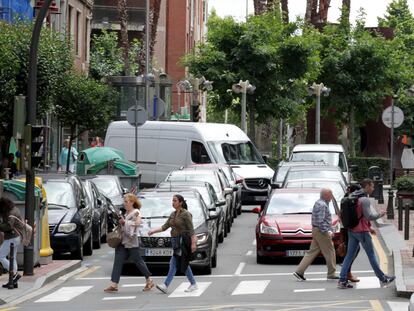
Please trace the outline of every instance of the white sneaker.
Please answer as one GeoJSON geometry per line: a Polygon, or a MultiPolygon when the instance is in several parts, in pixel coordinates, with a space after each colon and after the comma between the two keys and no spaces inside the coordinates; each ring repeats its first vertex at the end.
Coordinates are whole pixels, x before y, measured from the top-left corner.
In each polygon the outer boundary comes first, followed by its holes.
{"type": "Polygon", "coordinates": [[[159,290],[163,293],[166,294],[168,293],[168,289],[166,285],[163,282],[162,284],[158,284],[157,283],[156,288],[159,290]]]}
{"type": "Polygon", "coordinates": [[[197,284],[193,284],[195,285],[190,285],[186,290],[185,288],[185,292],[192,292],[198,290],[198,288],[197,284]]]}

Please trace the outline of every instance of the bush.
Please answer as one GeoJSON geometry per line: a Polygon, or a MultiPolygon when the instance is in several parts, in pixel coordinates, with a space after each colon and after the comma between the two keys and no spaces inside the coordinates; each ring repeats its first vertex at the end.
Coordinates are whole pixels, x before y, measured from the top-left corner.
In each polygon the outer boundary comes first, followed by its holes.
{"type": "Polygon", "coordinates": [[[408,176],[403,176],[396,179],[394,184],[396,189],[399,190],[410,191],[414,191],[414,177],[408,176]]]}
{"type": "Polygon", "coordinates": [[[368,177],[368,169],[373,166],[377,166],[381,169],[383,173],[384,183],[389,179],[389,162],[390,162],[388,158],[376,157],[349,157],[348,160],[348,165],[356,165],[358,166],[357,170],[353,172],[353,180],[360,181],[368,177]]]}

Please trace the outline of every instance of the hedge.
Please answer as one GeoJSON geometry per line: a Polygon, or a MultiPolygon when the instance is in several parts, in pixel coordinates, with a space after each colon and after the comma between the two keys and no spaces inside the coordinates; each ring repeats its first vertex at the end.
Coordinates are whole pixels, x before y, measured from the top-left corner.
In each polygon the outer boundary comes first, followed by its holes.
{"type": "Polygon", "coordinates": [[[389,165],[390,163],[389,158],[377,157],[349,157],[348,160],[348,165],[357,165],[358,167],[356,171],[352,172],[354,180],[359,181],[363,179],[368,177],[368,169],[373,166],[378,166],[382,170],[383,174],[384,182],[388,181],[389,177],[389,165]]]}

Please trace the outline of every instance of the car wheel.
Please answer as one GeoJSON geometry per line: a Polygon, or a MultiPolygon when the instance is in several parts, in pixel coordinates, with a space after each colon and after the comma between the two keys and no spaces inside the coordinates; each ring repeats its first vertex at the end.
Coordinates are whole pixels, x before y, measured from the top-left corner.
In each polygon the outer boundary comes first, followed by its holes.
{"type": "Polygon", "coordinates": [[[256,260],[257,264],[265,264],[266,262],[266,257],[262,256],[256,255],[256,260]]]}
{"type": "Polygon", "coordinates": [[[224,224],[222,227],[222,230],[220,234],[218,234],[218,238],[217,239],[218,243],[223,243],[225,235],[225,233],[224,224]]]}
{"type": "Polygon", "coordinates": [[[205,266],[203,270],[203,274],[210,275],[212,272],[212,259],[211,257],[207,265],[208,266],[205,266]]]}
{"type": "Polygon", "coordinates": [[[84,245],[84,249],[83,251],[85,256],[91,256],[93,253],[93,235],[91,231],[91,234],[89,238],[84,245]]]}
{"type": "Polygon", "coordinates": [[[239,208],[237,210],[237,214],[240,215],[242,214],[242,205],[240,204],[239,208]]]}
{"type": "Polygon", "coordinates": [[[215,268],[217,265],[217,249],[215,249],[214,256],[212,257],[211,264],[212,268],[215,268]]]}
{"type": "Polygon", "coordinates": [[[230,233],[231,229],[231,220],[228,220],[227,223],[226,228],[227,226],[227,233],[230,233]]]}
{"type": "Polygon", "coordinates": [[[100,249],[101,247],[101,225],[99,222],[97,232],[97,237],[95,241],[93,241],[93,248],[96,249],[100,249]]]}
{"type": "Polygon", "coordinates": [[[77,244],[77,248],[75,251],[71,252],[71,254],[74,259],[83,260],[84,256],[83,247],[83,233],[81,232],[79,232],[78,240],[77,244]]]}

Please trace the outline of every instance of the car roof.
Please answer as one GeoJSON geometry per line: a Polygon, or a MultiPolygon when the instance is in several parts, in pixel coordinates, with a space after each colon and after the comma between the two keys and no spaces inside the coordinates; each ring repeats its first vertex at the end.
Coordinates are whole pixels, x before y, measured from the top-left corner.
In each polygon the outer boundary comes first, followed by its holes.
{"type": "Polygon", "coordinates": [[[181,175],[190,174],[199,174],[199,171],[208,172],[206,173],[214,174],[218,173],[214,170],[208,169],[207,168],[201,169],[188,168],[184,168],[180,170],[175,170],[170,172],[170,174],[183,174],[181,175]]]}
{"type": "Polygon", "coordinates": [[[316,170],[320,171],[339,171],[341,172],[340,168],[338,166],[324,165],[315,165],[313,166],[294,166],[289,169],[289,172],[296,171],[308,171],[312,170],[312,171],[316,170]]]}
{"type": "Polygon", "coordinates": [[[291,188],[282,188],[274,189],[272,192],[272,194],[277,193],[320,193],[320,189],[318,188],[303,188],[297,187],[299,188],[293,187],[291,188]]]}
{"type": "Polygon", "coordinates": [[[279,163],[278,167],[285,166],[291,167],[292,166],[315,166],[320,165],[318,166],[324,165],[325,167],[325,163],[322,159],[321,161],[292,161],[286,162],[288,161],[283,161],[279,163]]]}
{"type": "Polygon", "coordinates": [[[344,149],[342,145],[338,144],[298,144],[293,148],[292,152],[340,152],[344,152],[344,149]]]}
{"type": "Polygon", "coordinates": [[[169,186],[174,187],[175,185],[190,186],[198,186],[203,187],[208,186],[209,182],[199,181],[185,180],[187,181],[177,181],[174,180],[170,181],[164,181],[159,183],[156,188],[158,188],[159,185],[166,186],[171,185],[169,186]]]}
{"type": "Polygon", "coordinates": [[[313,182],[323,182],[336,183],[341,184],[341,180],[336,179],[318,178],[313,178],[309,179],[292,179],[287,181],[287,183],[300,182],[308,182],[306,183],[313,182]]]}
{"type": "Polygon", "coordinates": [[[177,189],[176,191],[172,191],[168,188],[165,189],[161,188],[154,188],[150,189],[146,189],[140,192],[139,191],[139,195],[146,196],[163,196],[161,197],[171,196],[171,197],[175,194],[182,194],[184,198],[189,197],[196,197],[200,194],[197,190],[193,189],[177,189]]]}

